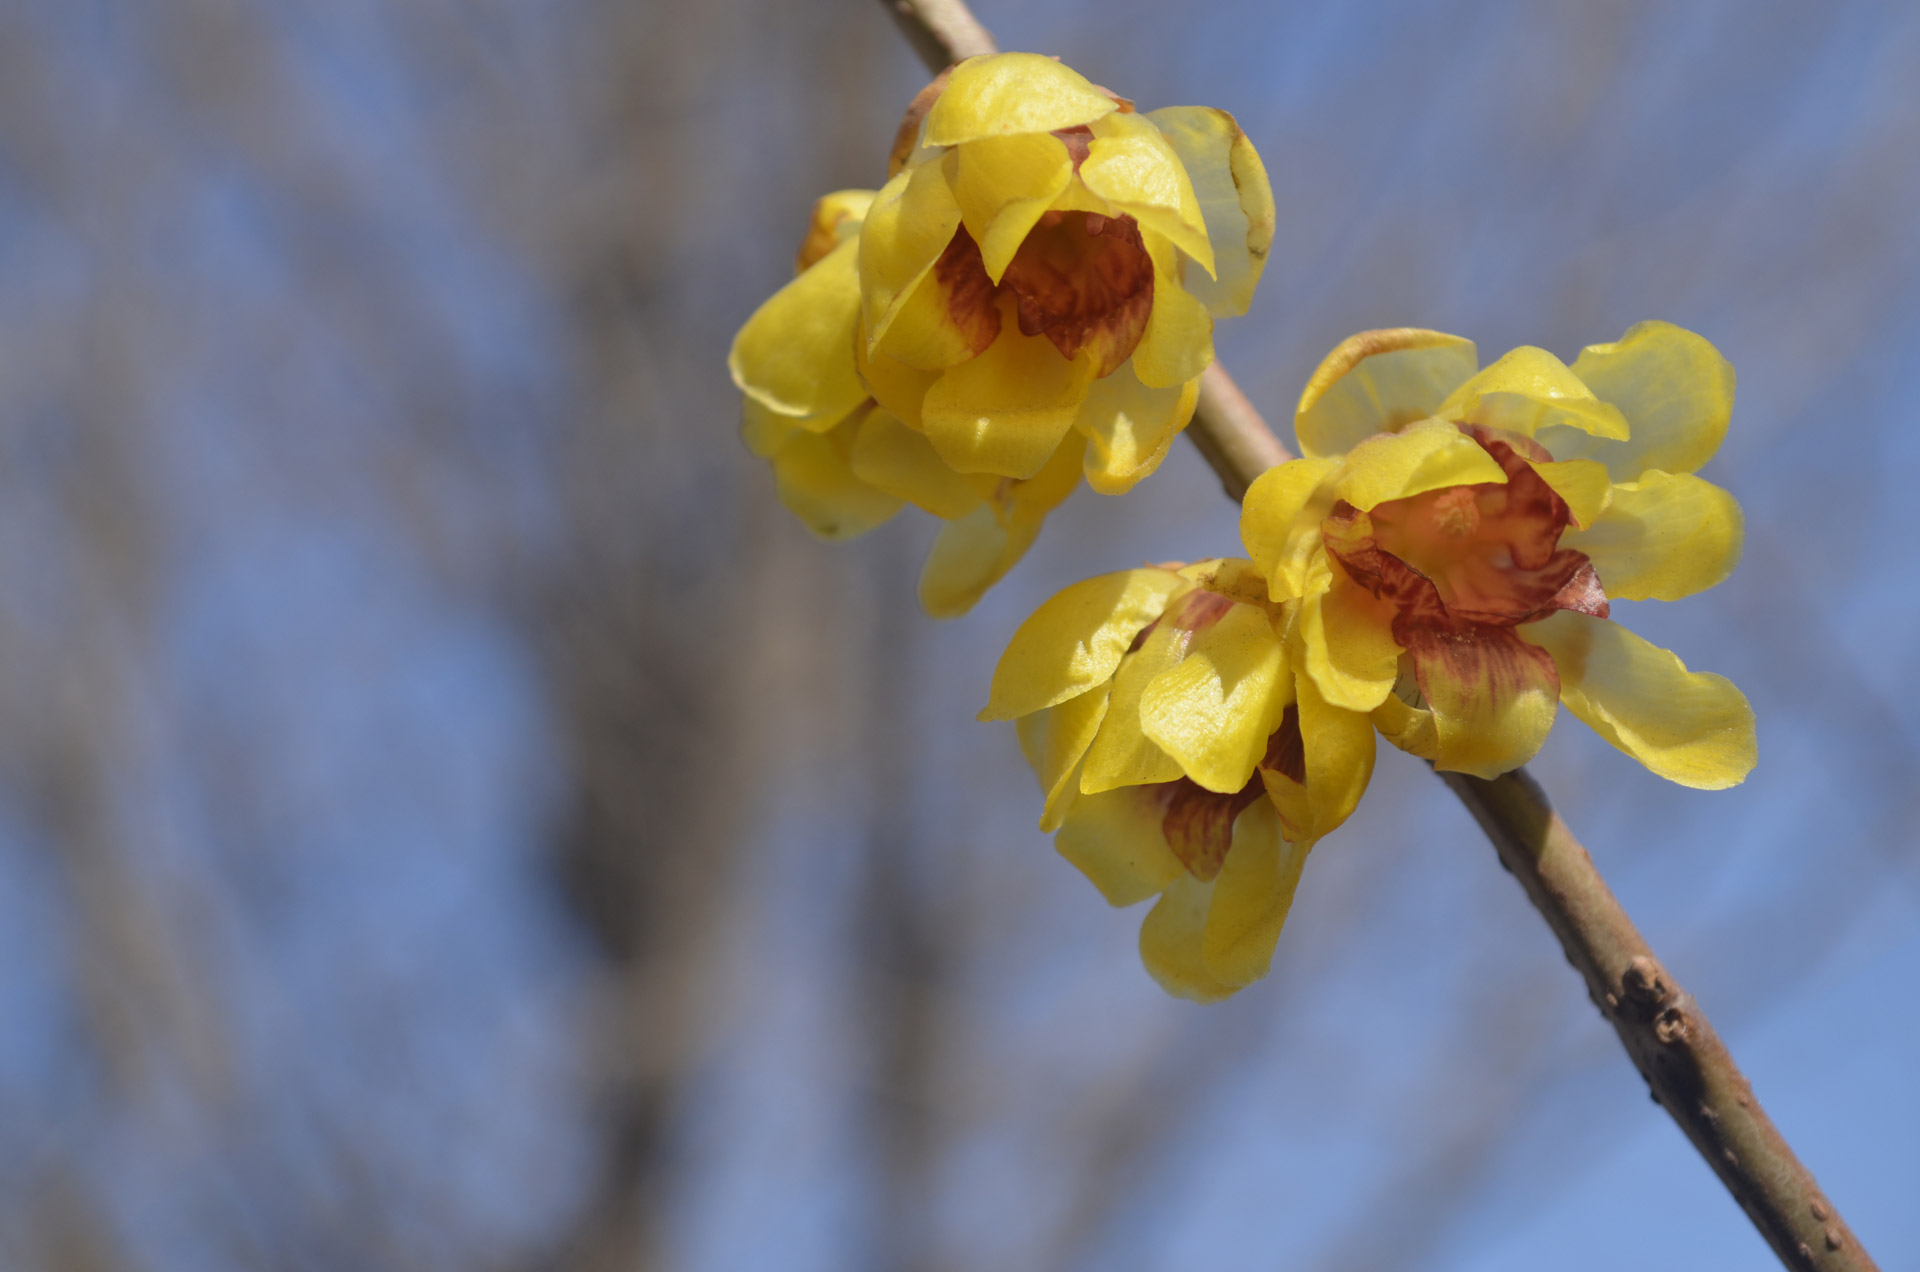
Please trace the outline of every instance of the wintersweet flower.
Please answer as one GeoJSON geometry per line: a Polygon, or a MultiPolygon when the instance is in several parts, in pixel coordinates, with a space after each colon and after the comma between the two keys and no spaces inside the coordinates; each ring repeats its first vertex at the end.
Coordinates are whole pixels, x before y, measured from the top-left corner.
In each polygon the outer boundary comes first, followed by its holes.
{"type": "Polygon", "coordinates": [[[1368,715],[1390,742],[1443,768],[1491,778],[1532,758],[1552,725],[1557,702],[1655,773],[1684,785],[1713,790],[1740,783],[1756,763],[1753,713],[1740,691],[1720,676],[1697,672],[1609,619],[1609,599],[1679,599],[1723,581],[1737,564],[1744,534],[1740,508],[1727,492],[1692,474],[1715,454],[1731,417],[1734,370],[1704,338],[1667,323],[1641,322],[1614,343],[1587,347],[1570,367],[1540,348],[1519,347],[1482,370],[1470,340],[1412,328],[1361,333],[1334,349],[1311,378],[1295,415],[1302,458],[1268,471],[1246,494],[1241,534],[1274,602],[1298,605],[1291,655],[1328,705],[1368,715]]]}
{"type": "Polygon", "coordinates": [[[770,461],[781,500],[815,533],[830,540],[855,537],[887,521],[908,501],[945,520],[920,577],[920,597],[928,612],[940,618],[965,613],[1031,546],[1047,513],[1068,497],[1080,481],[1082,441],[1077,436],[1063,443],[1040,470],[1025,480],[956,473],[943,463],[922,434],[878,402],[859,366],[855,341],[860,309],[856,264],[857,235],[875,195],[870,191],[846,190],[820,199],[797,258],[797,276],[756,311],[736,336],[728,366],[743,395],[743,439],[753,453],[770,461]]]}
{"type": "Polygon", "coordinates": [[[1301,606],[1269,599],[1264,577],[1245,560],[1214,560],[1183,567],[1145,567],[1086,580],[1055,595],[1019,628],[999,664],[982,719],[1018,718],[1021,743],[1045,794],[1041,829],[1056,832],[1056,847],[1117,907],[1159,896],[1140,929],[1140,951],[1146,968],[1170,993],[1202,1001],[1220,999],[1266,974],[1311,846],[1349,816],[1371,776],[1374,732],[1365,714],[1332,708],[1297,667],[1288,634],[1301,606]]]}
{"type": "Polygon", "coordinates": [[[1084,474],[1097,492],[1121,494],[1155,469],[1193,413],[1201,371],[1212,361],[1212,316],[1244,313],[1263,267],[1275,225],[1272,198],[1261,160],[1230,114],[1202,107],[1174,107],[1146,114],[1052,59],[1029,53],[1009,53],[964,60],[917,97],[902,125],[891,178],[874,199],[858,247],[860,371],[881,406],[927,438],[938,457],[955,472],[1025,480],[1054,463],[1063,445],[1084,448],[1084,474]]]}

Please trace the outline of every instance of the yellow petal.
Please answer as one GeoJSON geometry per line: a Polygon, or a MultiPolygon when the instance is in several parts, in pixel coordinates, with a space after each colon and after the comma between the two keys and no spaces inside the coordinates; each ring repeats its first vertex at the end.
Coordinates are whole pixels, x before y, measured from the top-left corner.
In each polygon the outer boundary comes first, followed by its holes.
{"type": "Polygon", "coordinates": [[[1665,322],[1649,321],[1634,325],[1616,342],[1586,347],[1571,369],[1598,397],[1619,407],[1629,424],[1630,437],[1615,447],[1575,436],[1542,438],[1557,458],[1591,457],[1605,461],[1616,480],[1636,480],[1648,468],[1676,474],[1695,472],[1715,454],[1728,427],[1735,391],[1735,370],[1709,341],[1692,332],[1665,322]]]}
{"type": "Polygon", "coordinates": [[[1518,767],[1534,756],[1550,730],[1556,710],[1557,689],[1552,659],[1543,659],[1510,628],[1482,627],[1463,637],[1439,632],[1414,640],[1409,647],[1421,693],[1432,713],[1436,737],[1435,768],[1491,778],[1518,767]]]}
{"type": "Polygon", "coordinates": [[[1265,977],[1297,889],[1310,845],[1285,840],[1273,805],[1263,798],[1248,806],[1235,821],[1231,850],[1213,886],[1202,939],[1202,959],[1209,976],[1225,986],[1242,987],[1265,977]]]}
{"type": "Polygon", "coordinates": [[[950,182],[967,229],[980,248],[984,267],[991,281],[997,285],[1027,234],[1073,177],[1073,163],[1065,144],[1047,132],[973,140],[959,146],[950,161],[950,182]]]}
{"type": "Polygon", "coordinates": [[[1116,102],[1076,72],[1052,59],[1032,53],[1014,52],[966,59],[956,66],[947,87],[928,114],[926,144],[945,147],[981,138],[1026,133],[1046,133],[1088,124],[1117,110],[1116,102]]]}
{"type": "Polygon", "coordinates": [[[1044,803],[1039,829],[1049,832],[1059,829],[1068,811],[1078,797],[1078,769],[1106,713],[1111,691],[1111,684],[1103,684],[1040,713],[1049,719],[1049,726],[1035,766],[1043,789],[1044,803]]]}
{"type": "MultiPolygon", "coordinates": [[[[800,421],[773,413],[752,398],[742,396],[742,440],[752,454],[764,460],[773,456],[802,425],[800,421]]],[[[830,421],[828,427],[839,421],[830,421]]]]}
{"type": "Polygon", "coordinates": [[[1611,479],[1604,465],[1592,460],[1570,460],[1562,462],[1528,461],[1533,469],[1568,505],[1575,527],[1591,527],[1606,508],[1611,497],[1611,479]]]}
{"type": "Polygon", "coordinates": [[[1167,240],[1148,234],[1142,237],[1155,267],[1154,294],[1146,328],[1132,355],[1134,370],[1144,384],[1154,387],[1172,387],[1197,378],[1213,360],[1213,318],[1204,305],[1181,284],[1178,257],[1167,240]]]}
{"type": "Polygon", "coordinates": [[[1565,532],[1560,543],[1589,555],[1609,598],[1677,600],[1712,587],[1729,576],[1740,560],[1744,538],[1744,518],[1738,502],[1726,491],[1691,474],[1674,475],[1649,468],[1636,481],[1614,485],[1612,502],[1588,529],[1565,532]]]}
{"type": "Polygon", "coordinates": [[[1195,275],[1184,280],[1188,290],[1216,316],[1238,316],[1246,312],[1268,256],[1275,228],[1275,208],[1266,170],[1254,147],[1228,112],[1204,107],[1171,107],[1151,112],[1147,117],[1161,130],[1190,177],[1213,253],[1216,279],[1195,275]]]}
{"type": "Polygon", "coordinates": [[[1146,737],[1177,762],[1187,777],[1208,790],[1228,794],[1239,792],[1250,779],[1293,694],[1292,676],[1280,643],[1263,609],[1236,603],[1217,621],[1193,634],[1186,659],[1155,677],[1146,687],[1138,703],[1141,728],[1146,737]]]}
{"type": "Polygon", "coordinates": [[[1399,328],[1363,332],[1348,338],[1327,355],[1308,382],[1296,409],[1295,426],[1303,456],[1322,457],[1344,454],[1375,433],[1396,432],[1412,422],[1432,416],[1451,391],[1474,374],[1478,359],[1473,341],[1425,329],[1399,328]]]}
{"type": "Polygon", "coordinates": [[[917,594],[924,611],[933,618],[954,618],[966,614],[993,584],[1006,574],[1038,537],[1038,522],[1012,523],[989,502],[982,502],[965,516],[946,522],[936,539],[922,568],[917,594]]]}
{"type": "Polygon", "coordinates": [[[1204,1003],[1227,998],[1238,988],[1220,980],[1208,969],[1204,955],[1204,939],[1208,914],[1217,880],[1203,884],[1184,872],[1172,880],[1142,924],[1139,946],[1144,967],[1163,989],[1174,996],[1204,1003]]]}
{"type": "Polygon", "coordinates": [[[1171,597],[1190,586],[1172,571],[1144,568],[1090,578],[1066,588],[1045,603],[1016,630],[994,673],[988,704],[979,715],[984,721],[1024,715],[1063,702],[1105,683],[1112,677],[1137,634],[1160,616],[1171,597]]]}
{"type": "Polygon", "coordinates": [[[855,370],[852,345],[859,316],[859,285],[854,268],[858,240],[847,240],[776,293],[753,314],[735,337],[728,359],[730,374],[741,391],[775,414],[796,419],[835,422],[859,405],[868,395],[855,370]]]}
{"type": "Polygon", "coordinates": [[[857,537],[889,519],[900,507],[901,500],[865,483],[854,474],[847,454],[860,421],[851,419],[829,435],[797,431],[771,459],[780,499],[817,535],[832,541],[857,537]]]}
{"type": "Polygon", "coordinates": [[[1109,903],[1117,907],[1132,905],[1163,890],[1173,880],[1184,875],[1184,868],[1170,849],[1161,828],[1163,809],[1155,791],[1144,787],[1129,787],[1080,797],[1074,801],[1055,839],[1056,850],[1087,877],[1109,903]]]}
{"type": "Polygon", "coordinates": [[[1214,273],[1214,255],[1194,186],[1172,145],[1150,119],[1133,113],[1112,113],[1092,123],[1093,138],[1077,175],[1088,190],[1136,219],[1142,231],[1161,235],[1198,264],[1209,276],[1214,273]]]}
{"type": "Polygon", "coordinates": [[[1189,423],[1198,397],[1198,379],[1174,387],[1150,388],[1141,383],[1130,360],[1110,375],[1093,381],[1076,421],[1076,426],[1088,439],[1084,470],[1090,487],[1103,494],[1122,495],[1156,469],[1169,451],[1173,438],[1189,423]]]}
{"type": "Polygon", "coordinates": [[[1611,621],[1562,610],[1542,621],[1520,627],[1521,635],[1550,652],[1559,671],[1562,702],[1600,736],[1662,777],[1695,789],[1720,790],[1742,782],[1757,762],[1754,716],[1745,698],[1731,682],[1717,675],[1689,671],[1677,656],[1644,640],[1611,621]]]}
{"type": "MultiPolygon", "coordinates": [[[[1627,421],[1617,408],[1597,398],[1590,388],[1557,357],[1539,348],[1524,346],[1514,349],[1455,389],[1436,412],[1445,418],[1485,425],[1531,436],[1548,429],[1555,438],[1571,430],[1603,439],[1620,440],[1628,436],[1627,421]]],[[[1549,447],[1556,459],[1584,457],[1549,447]]]]}
{"type": "Polygon", "coordinates": [[[1424,419],[1392,434],[1377,435],[1361,443],[1350,452],[1335,488],[1338,496],[1362,511],[1368,511],[1380,504],[1452,485],[1507,482],[1504,471],[1487,451],[1448,422],[1424,419]]]}
{"type": "Polygon", "coordinates": [[[1322,563],[1320,568],[1331,571],[1325,590],[1313,586],[1299,603],[1294,632],[1300,644],[1301,666],[1327,702],[1349,711],[1370,712],[1389,696],[1398,673],[1399,647],[1392,638],[1392,606],[1378,600],[1347,578],[1342,569],[1322,563]]]}
{"type": "Polygon", "coordinates": [[[874,199],[858,237],[857,268],[859,295],[869,353],[878,346],[909,297],[946,249],[961,225],[961,215],[941,163],[928,163],[903,170],[884,185],[874,199]]]}
{"type": "Polygon", "coordinates": [[[1012,318],[1009,298],[1007,318],[994,342],[981,355],[948,369],[928,392],[921,408],[924,430],[943,460],[960,473],[986,472],[1017,478],[1033,477],[1052,455],[1072,425],[1093,379],[1093,361],[1087,353],[1066,360],[1045,336],[1025,336],[1012,318]]]}
{"type": "Polygon", "coordinates": [[[1149,634],[1139,649],[1125,655],[1114,676],[1113,695],[1105,718],[1086,757],[1081,778],[1081,791],[1089,794],[1124,786],[1174,781],[1186,775],[1179,762],[1163,750],[1143,732],[1141,701],[1146,688],[1161,674],[1178,666],[1184,656],[1190,634],[1168,623],[1160,623],[1149,634]]]}
{"type": "Polygon", "coordinates": [[[939,378],[940,372],[912,368],[884,354],[867,355],[864,338],[857,336],[854,345],[855,361],[860,378],[870,394],[878,403],[910,428],[920,432],[922,426],[922,406],[926,393],[939,378]]]}
{"type": "Polygon", "coordinates": [[[1374,727],[1369,715],[1328,704],[1308,677],[1299,677],[1296,683],[1298,723],[1301,730],[1308,802],[1312,818],[1302,837],[1314,841],[1339,827],[1356,808],[1370,781],[1376,754],[1374,727]]]}
{"type": "Polygon", "coordinates": [[[812,214],[808,232],[799,249],[796,261],[796,274],[822,259],[838,245],[856,234],[877,193],[871,190],[851,189],[831,193],[817,200],[812,214]]]}
{"type": "Polygon", "coordinates": [[[1278,602],[1301,596],[1312,549],[1320,542],[1320,523],[1330,510],[1335,497],[1326,479],[1340,464],[1333,458],[1296,459],[1270,469],[1255,480],[1244,498],[1240,524],[1242,541],[1255,565],[1267,579],[1271,598],[1278,602]]]}
{"type": "MultiPolygon", "coordinates": [[[[1432,711],[1424,706],[1414,706],[1397,692],[1388,696],[1371,714],[1371,722],[1390,743],[1401,750],[1424,759],[1433,760],[1440,751],[1437,729],[1432,711]]],[[[1410,670],[1406,681],[1411,687],[1412,681],[1410,670]]]]}
{"type": "Polygon", "coordinates": [[[849,457],[854,475],[870,486],[906,500],[936,516],[951,520],[964,517],[984,501],[969,479],[952,471],[942,462],[927,439],[904,424],[889,411],[877,407],[868,413],[857,434],[849,457]]]}
{"type": "MultiPolygon", "coordinates": [[[[1070,432],[1038,474],[1029,479],[1011,482],[993,482],[993,494],[1006,507],[1006,515],[1013,520],[1031,520],[1037,524],[1049,512],[1067,499],[1079,485],[1085,456],[1086,439],[1078,432],[1070,432]]],[[[993,479],[977,475],[973,480],[984,485],[993,479]]]]}
{"type": "Polygon", "coordinates": [[[1002,313],[983,274],[976,268],[949,269],[943,263],[928,271],[892,310],[888,326],[869,351],[872,359],[891,359],[908,368],[935,374],[972,358],[989,348],[1003,327],[1002,313]]]}

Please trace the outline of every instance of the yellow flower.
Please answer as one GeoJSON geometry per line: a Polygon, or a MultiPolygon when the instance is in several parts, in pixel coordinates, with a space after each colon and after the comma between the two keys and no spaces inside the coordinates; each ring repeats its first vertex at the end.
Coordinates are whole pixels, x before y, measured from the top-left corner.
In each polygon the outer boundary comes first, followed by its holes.
{"type": "Polygon", "coordinates": [[[922,604],[937,618],[962,614],[1021,557],[1037,536],[1043,519],[1079,485],[1082,443],[1064,443],[1040,470],[1024,480],[955,472],[942,462],[922,432],[873,399],[882,392],[897,403],[933,379],[903,367],[863,368],[856,343],[860,307],[856,267],[857,235],[875,195],[871,191],[847,190],[820,199],[797,259],[797,277],[760,307],[737,334],[729,359],[730,372],[743,394],[743,439],[753,453],[770,461],[781,500],[817,534],[830,540],[855,537],[886,521],[907,501],[946,521],[919,579],[922,604]]]}
{"type": "Polygon", "coordinates": [[[1543,743],[1559,703],[1655,773],[1692,788],[1719,789],[1740,783],[1756,764],[1753,712],[1728,680],[1696,671],[1608,619],[1609,599],[1678,599],[1717,584],[1736,567],[1744,535],[1740,508],[1728,493],[1693,475],[1717,450],[1731,414],[1734,371],[1706,339],[1667,323],[1643,322],[1613,343],[1587,347],[1570,367],[1541,349],[1522,346],[1481,370],[1471,341],[1412,328],[1361,333],[1334,349],[1310,380],[1295,417],[1302,458],[1268,471],[1246,494],[1241,535],[1274,600],[1299,606],[1292,655],[1327,702],[1370,716],[1388,740],[1444,769],[1491,777],[1525,763],[1543,743]]]}
{"type": "Polygon", "coordinates": [[[859,354],[868,384],[879,404],[926,437],[939,459],[956,472],[1024,480],[1057,461],[1063,446],[1080,450],[1088,483],[1101,493],[1121,494],[1155,469],[1193,412],[1200,374],[1212,359],[1212,315],[1245,313],[1272,239],[1274,206],[1261,160],[1229,114],[1183,106],[1144,114],[1054,60],[1025,52],[965,60],[916,99],[903,124],[892,178],[877,194],[858,241],[859,354]]]}
{"type": "Polygon", "coordinates": [[[1159,895],[1140,932],[1144,966],[1170,993],[1202,1001],[1219,999],[1265,975],[1312,844],[1347,819],[1367,785],[1374,759],[1374,731],[1365,714],[1332,707],[1297,669],[1288,635],[1300,605],[1269,601],[1264,580],[1249,561],[1216,560],[1185,567],[1146,567],[1083,581],[1054,596],[1018,629],[995,673],[983,719],[1018,718],[1021,743],[1045,793],[1041,829],[1057,832],[1056,847],[1117,907],[1159,895]]]}

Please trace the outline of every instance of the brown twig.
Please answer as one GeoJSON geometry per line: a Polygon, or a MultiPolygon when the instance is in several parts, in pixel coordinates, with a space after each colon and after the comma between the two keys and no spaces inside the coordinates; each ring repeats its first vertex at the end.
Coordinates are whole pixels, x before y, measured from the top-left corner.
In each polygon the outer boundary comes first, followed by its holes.
{"type": "MultiPolygon", "coordinates": [[[[1452,772],[1440,774],[1492,839],[1503,865],[1514,875],[1560,941],[1567,958],[1585,979],[1590,996],[1615,1029],[1653,1094],[1703,1156],[1786,1266],[1823,1272],[1874,1272],[1876,1266],[1770,1120],[1730,1054],[1696,1003],[1662,966],[1532,776],[1521,768],[1490,781],[1452,772]]],[[[1203,377],[1200,400],[1187,434],[1236,501],[1260,474],[1290,454],[1217,362],[1203,377]]],[[[961,0],[883,0],[932,71],[968,57],[998,48],[961,0]]]]}

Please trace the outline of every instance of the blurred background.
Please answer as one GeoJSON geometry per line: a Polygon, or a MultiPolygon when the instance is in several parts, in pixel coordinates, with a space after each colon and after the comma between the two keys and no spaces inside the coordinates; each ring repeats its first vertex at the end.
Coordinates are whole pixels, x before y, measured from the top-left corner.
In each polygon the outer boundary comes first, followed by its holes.
{"type": "MultiPolygon", "coordinates": [[[[851,547],[810,540],[741,445],[723,356],[734,329],[784,279],[815,196],[879,182],[900,109],[926,76],[874,2],[6,0],[0,34],[0,1267],[29,1270],[416,1269],[1559,1269],[1768,1267],[1769,1252],[1642,1086],[1549,935],[1456,802],[1416,763],[1386,747],[1364,811],[1314,854],[1269,980],[1209,1009],[1166,999],[1137,966],[1138,912],[1110,911],[1034,828],[1039,801],[1009,729],[972,720],[1006,635],[1058,587],[1142,560],[1238,553],[1235,511],[1187,446],[1124,503],[1081,492],[973,616],[936,625],[911,600],[933,523],[912,512],[851,547]]],[[[1772,1112],[1885,1269],[1920,1266],[1920,725],[1920,583],[1909,523],[1920,478],[1920,9],[1898,4],[1501,2],[1343,5],[982,0],[1004,45],[1053,53],[1147,107],[1199,102],[1236,111],[1274,177],[1280,232],[1252,314],[1219,330],[1221,357],[1278,425],[1321,354],[1354,329],[1411,323],[1571,355],[1652,316],[1708,334],[1740,371],[1734,429],[1707,473],[1746,505],[1748,555],[1732,581],[1685,606],[1621,605],[1632,628],[1742,685],[1760,714],[1762,766],[1741,789],[1709,795],[1663,785],[1566,716],[1534,768],[1665,960],[1713,1016],[1772,1112]]]]}

